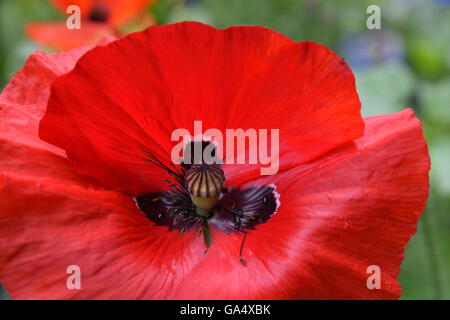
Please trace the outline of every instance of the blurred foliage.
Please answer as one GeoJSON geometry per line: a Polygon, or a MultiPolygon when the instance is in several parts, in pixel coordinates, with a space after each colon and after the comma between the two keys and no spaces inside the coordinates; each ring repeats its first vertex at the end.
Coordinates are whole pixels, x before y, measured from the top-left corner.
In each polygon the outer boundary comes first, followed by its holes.
{"type": "Polygon", "coordinates": [[[404,64],[397,64],[396,63],[381,63],[376,67],[361,71],[355,69],[355,76],[357,80],[357,89],[361,100],[363,104],[362,112],[364,116],[370,116],[395,112],[400,111],[408,105],[409,99],[414,86],[415,79],[410,69],[404,64]]]}
{"type": "Polygon", "coordinates": [[[0,0],[0,88],[2,88],[14,74],[23,64],[25,60],[31,53],[39,48],[27,40],[24,35],[24,27],[26,22],[31,21],[44,21],[57,19],[59,15],[47,1],[41,0],[32,1],[26,0],[0,0]]]}
{"type": "MultiPolygon", "coordinates": [[[[417,234],[413,237],[407,248],[400,275],[403,291],[402,299],[450,299],[450,1],[433,0],[265,0],[160,0],[148,10],[155,17],[158,25],[186,20],[196,20],[222,28],[232,25],[263,25],[276,30],[296,40],[312,40],[328,46],[345,58],[354,71],[358,90],[362,103],[362,112],[366,116],[396,112],[407,107],[413,108],[423,123],[432,159],[431,185],[430,196],[425,213],[420,221],[417,234]],[[381,8],[382,30],[368,30],[366,26],[368,4],[378,4],[381,8]]],[[[1,0],[0,5],[0,88],[5,85],[27,56],[38,48],[24,37],[23,27],[26,22],[33,21],[63,19],[45,0],[1,0]]]]}

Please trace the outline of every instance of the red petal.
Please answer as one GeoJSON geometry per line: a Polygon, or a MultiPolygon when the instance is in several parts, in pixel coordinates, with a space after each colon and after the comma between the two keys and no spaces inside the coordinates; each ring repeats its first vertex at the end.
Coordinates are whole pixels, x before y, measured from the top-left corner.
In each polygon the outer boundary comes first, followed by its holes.
{"type": "MultiPolygon", "coordinates": [[[[101,219],[106,215],[115,221],[116,217],[107,214],[123,203],[127,204],[122,212],[129,213],[126,208],[131,206],[134,222],[139,228],[150,223],[137,210],[131,198],[112,192],[101,190],[95,182],[74,172],[60,149],[40,141],[37,135],[38,122],[44,111],[50,91],[50,84],[58,76],[71,70],[79,57],[90,48],[80,48],[69,52],[47,56],[40,52],[33,54],[4,90],[0,98],[0,169],[0,259],[0,282],[4,283],[14,298],[39,298],[71,297],[74,292],[68,291],[64,283],[63,292],[54,280],[65,276],[66,264],[61,271],[58,267],[72,259],[66,252],[77,255],[79,260],[86,261],[82,249],[88,249],[90,243],[82,241],[95,235],[105,235],[108,228],[107,219],[101,219]],[[95,231],[85,233],[85,225],[96,220],[95,231]],[[52,256],[46,261],[43,257],[59,252],[57,255],[52,256]],[[28,283],[33,292],[27,290],[28,283]],[[77,243],[83,247],[74,248],[77,243]]],[[[152,233],[155,237],[164,230],[157,230],[152,233]]],[[[129,236],[128,229],[123,231],[129,236]]],[[[96,292],[100,298],[102,293],[96,292]]]]}
{"type": "MultiPolygon", "coordinates": [[[[422,134],[421,125],[410,109],[393,115],[381,116],[366,119],[365,135],[356,141],[329,154],[312,163],[260,180],[257,184],[275,183],[281,196],[281,208],[268,222],[249,234],[244,256],[249,261],[249,267],[255,263],[254,272],[267,287],[267,293],[260,292],[261,297],[293,297],[305,299],[371,299],[376,298],[391,299],[400,297],[401,289],[397,279],[405,248],[411,236],[415,233],[418,220],[425,206],[429,188],[428,175],[430,164],[427,147],[422,134]],[[365,284],[368,278],[367,267],[377,265],[381,270],[381,290],[369,290],[365,284]],[[264,266],[266,276],[256,269],[256,265],[264,266]]],[[[243,274],[243,278],[250,277],[257,282],[252,275],[243,274]]],[[[212,274],[215,269],[205,264],[212,274]]]]}
{"type": "MultiPolygon", "coordinates": [[[[4,89],[0,96],[0,138],[2,141],[0,147],[10,149],[14,153],[15,146],[23,146],[27,150],[31,149],[58,155],[64,155],[64,151],[40,140],[38,136],[38,128],[39,122],[44,113],[50,94],[50,85],[56,78],[72,70],[77,60],[92,47],[82,47],[68,52],[51,54],[47,56],[42,52],[38,51],[31,55],[26,62],[24,67],[13,77],[8,85],[4,89]]],[[[3,156],[0,160],[3,169],[7,167],[6,162],[9,161],[13,164],[16,157],[9,152],[2,152],[3,156]]],[[[105,39],[100,44],[105,44],[113,39],[105,39]]],[[[27,166],[18,167],[13,170],[24,169],[27,166]]],[[[30,159],[22,158],[25,162],[30,159]]],[[[17,150],[18,154],[23,151],[17,150]]]]}
{"type": "Polygon", "coordinates": [[[203,240],[192,231],[184,235],[167,232],[165,227],[155,227],[138,212],[130,198],[114,192],[91,190],[73,183],[47,181],[36,187],[35,181],[9,174],[1,181],[0,213],[1,224],[0,259],[0,277],[14,298],[144,299],[157,298],[187,299],[304,298],[313,299],[336,298],[398,298],[401,290],[396,280],[405,245],[414,232],[427,195],[429,160],[419,123],[409,110],[398,114],[367,119],[366,135],[356,142],[323,157],[316,162],[262,179],[256,183],[275,183],[281,195],[281,208],[269,221],[249,233],[244,248],[245,267],[238,260],[241,236],[229,236],[213,230],[213,245],[205,256],[203,240]],[[367,290],[367,266],[377,264],[382,269],[382,290],[367,290]],[[67,290],[65,268],[74,264],[81,268],[81,290],[67,290]]]}
{"type": "Polygon", "coordinates": [[[0,97],[0,128],[1,138],[17,144],[21,144],[40,149],[46,150],[58,154],[65,154],[62,150],[57,148],[42,141],[38,137],[38,126],[40,119],[43,115],[50,95],[50,85],[55,78],[70,71],[74,66],[79,57],[85,53],[91,47],[84,47],[67,52],[54,54],[47,56],[42,52],[38,51],[30,56],[26,62],[24,67],[14,76],[10,82],[4,89],[0,97]]]}
{"type": "MultiPolygon", "coordinates": [[[[82,178],[70,167],[64,151],[39,139],[38,134],[38,124],[45,110],[50,93],[50,85],[55,78],[70,71],[74,66],[76,62],[91,47],[83,47],[68,52],[54,54],[47,56],[42,52],[37,52],[30,56],[23,67],[13,78],[5,88],[0,97],[0,155],[0,167],[2,173],[13,173],[20,176],[42,178],[53,180],[64,179],[68,181],[74,181],[90,185],[94,183],[91,179],[82,178]]],[[[101,43],[106,43],[110,40],[106,39],[101,43]]]]}
{"type": "MultiPolygon", "coordinates": [[[[327,48],[311,42],[296,43],[273,31],[259,27],[237,27],[220,30],[198,23],[184,23],[150,28],[143,32],[133,34],[106,47],[95,49],[81,59],[74,71],[54,83],[47,113],[41,123],[40,135],[45,140],[66,150],[79,171],[96,177],[109,187],[137,194],[156,191],[155,181],[162,176],[141,160],[143,148],[151,150],[162,160],[169,164],[171,148],[176,144],[170,142],[170,135],[176,128],[186,128],[193,134],[193,120],[202,120],[204,129],[217,128],[225,133],[225,129],[280,129],[281,167],[289,167],[310,160],[343,143],[354,139],[362,135],[363,123],[359,113],[360,106],[351,71],[344,62],[327,48]]],[[[224,168],[229,183],[236,183],[259,176],[259,166],[226,166],[224,168]]]]}
{"type": "Polygon", "coordinates": [[[50,48],[57,50],[68,50],[82,46],[94,44],[104,37],[113,34],[113,29],[107,24],[82,22],[82,29],[68,29],[65,22],[56,22],[52,23],[48,22],[49,23],[34,23],[27,25],[26,32],[29,37],[38,44],[43,47],[50,48]]]}

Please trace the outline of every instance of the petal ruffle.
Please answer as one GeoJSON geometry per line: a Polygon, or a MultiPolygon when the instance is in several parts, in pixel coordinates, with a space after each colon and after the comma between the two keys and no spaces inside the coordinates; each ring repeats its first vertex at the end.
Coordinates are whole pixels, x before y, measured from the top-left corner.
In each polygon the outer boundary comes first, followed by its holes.
{"type": "MultiPolygon", "coordinates": [[[[280,164],[283,169],[311,160],[343,143],[353,140],[362,135],[363,123],[359,112],[360,106],[351,71],[341,59],[327,48],[311,42],[296,43],[269,29],[258,27],[234,27],[223,30],[218,30],[206,25],[191,22],[150,28],[143,32],[135,33],[108,46],[94,49],[80,60],[73,72],[57,80],[53,85],[48,110],[41,123],[40,132],[41,138],[66,150],[78,170],[97,178],[109,187],[139,195],[159,191],[153,182],[163,177],[142,160],[142,148],[150,150],[166,164],[170,163],[170,152],[176,142],[169,142],[174,129],[185,128],[193,133],[194,120],[203,120],[203,129],[216,128],[225,133],[225,129],[280,129],[280,164]]],[[[231,185],[260,176],[259,165],[225,165],[224,170],[231,185]]]]}
{"type": "MultiPolygon", "coordinates": [[[[131,198],[101,189],[97,183],[88,177],[77,174],[63,155],[64,151],[39,140],[37,133],[38,122],[44,111],[50,91],[50,84],[58,76],[71,70],[80,56],[91,48],[85,47],[65,53],[54,54],[47,56],[41,52],[33,54],[4,90],[0,98],[0,184],[0,278],[14,298],[58,298],[71,297],[71,292],[60,292],[53,281],[61,275],[61,270],[54,269],[40,259],[50,253],[58,246],[66,248],[59,253],[64,254],[75,251],[83,257],[83,248],[66,247],[67,241],[72,236],[71,227],[78,230],[81,239],[85,224],[89,221],[97,221],[104,226],[95,230],[101,235],[108,226],[102,223],[102,213],[107,213],[109,209],[99,210],[106,202],[110,203],[123,202],[128,203],[136,214],[137,210],[131,198]],[[42,262],[45,266],[36,277],[32,275],[34,268],[40,268],[42,262]],[[28,292],[25,283],[29,283],[35,292],[28,292]],[[59,243],[53,241],[61,235],[59,243]],[[32,279],[24,279],[28,273],[32,279]],[[59,236],[57,226],[61,227],[59,236]],[[30,266],[26,261],[33,262],[30,266]],[[91,202],[85,200],[89,198],[91,202]]],[[[59,261],[66,258],[54,256],[51,260],[59,267],[59,261]]],[[[110,41],[106,38],[103,43],[110,41]]]]}

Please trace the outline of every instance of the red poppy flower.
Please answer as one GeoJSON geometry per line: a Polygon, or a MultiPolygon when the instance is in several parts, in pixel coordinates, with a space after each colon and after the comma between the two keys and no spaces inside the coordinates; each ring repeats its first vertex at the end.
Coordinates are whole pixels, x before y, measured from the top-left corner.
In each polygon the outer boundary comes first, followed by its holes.
{"type": "Polygon", "coordinates": [[[67,8],[72,5],[79,5],[81,16],[81,29],[69,29],[65,22],[54,22],[32,23],[28,24],[26,28],[26,32],[28,36],[41,46],[59,50],[69,50],[81,46],[95,43],[107,35],[120,35],[120,31],[119,27],[133,19],[138,19],[142,26],[154,25],[153,19],[143,15],[142,12],[155,0],[135,0],[131,1],[127,0],[50,0],[54,5],[62,14],[66,15],[67,8]]]}
{"type": "Polygon", "coordinates": [[[198,23],[183,23],[153,27],[91,50],[78,59],[87,49],[45,56],[42,52],[32,55],[4,91],[0,100],[1,123],[0,234],[0,279],[13,298],[136,299],[327,299],[391,299],[400,297],[401,289],[397,279],[406,244],[414,233],[428,194],[429,158],[420,123],[410,109],[391,115],[362,119],[352,73],[344,61],[327,48],[312,42],[295,42],[271,30],[260,27],[236,27],[220,30],[198,23]],[[258,165],[225,164],[214,168],[208,165],[171,165],[171,132],[178,128],[192,129],[194,120],[202,120],[205,128],[280,128],[280,156],[279,173],[261,177],[258,165]],[[197,197],[206,198],[195,175],[211,179],[213,196],[226,178],[225,187],[207,217],[200,214],[197,197]],[[68,290],[66,268],[75,264],[81,269],[81,290],[68,290]],[[367,267],[377,264],[381,271],[381,289],[367,288],[367,267]],[[196,230],[212,237],[209,250],[196,230]],[[239,261],[240,253],[247,263],[239,261]]]}

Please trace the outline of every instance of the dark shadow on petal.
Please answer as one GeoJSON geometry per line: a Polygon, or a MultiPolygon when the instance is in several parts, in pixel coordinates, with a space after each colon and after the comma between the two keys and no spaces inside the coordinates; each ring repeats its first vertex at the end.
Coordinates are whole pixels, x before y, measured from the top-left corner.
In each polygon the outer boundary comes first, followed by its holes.
{"type": "Polygon", "coordinates": [[[261,186],[259,187],[252,187],[244,189],[228,189],[219,202],[219,205],[213,217],[210,221],[210,225],[218,230],[228,234],[232,232],[244,232],[249,229],[255,229],[256,226],[265,222],[276,212],[277,206],[277,201],[278,197],[273,186],[261,186]]]}

